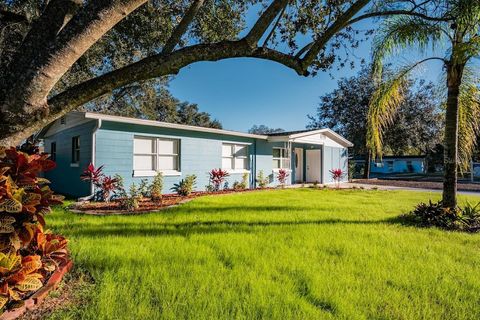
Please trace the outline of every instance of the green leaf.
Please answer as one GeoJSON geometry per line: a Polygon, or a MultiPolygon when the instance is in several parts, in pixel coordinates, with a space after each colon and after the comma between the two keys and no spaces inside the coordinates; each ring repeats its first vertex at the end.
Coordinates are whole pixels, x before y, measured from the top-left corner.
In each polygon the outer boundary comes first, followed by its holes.
{"type": "Polygon", "coordinates": [[[13,199],[5,199],[4,201],[0,203],[0,212],[4,211],[6,212],[13,213],[17,213],[22,211],[22,206],[21,202],[18,201],[13,199]]]}
{"type": "Polygon", "coordinates": [[[33,276],[29,276],[23,281],[18,283],[16,286],[19,290],[24,292],[35,291],[41,288],[43,285],[42,281],[38,279],[39,278],[33,276]]]}

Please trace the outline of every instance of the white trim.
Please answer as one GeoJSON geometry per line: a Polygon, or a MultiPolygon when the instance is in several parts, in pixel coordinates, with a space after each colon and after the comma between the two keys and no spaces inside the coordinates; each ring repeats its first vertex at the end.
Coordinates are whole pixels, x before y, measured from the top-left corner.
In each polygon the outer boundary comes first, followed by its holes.
{"type": "MultiPolygon", "coordinates": [[[[91,151],[92,151],[91,157],[91,161],[94,166],[96,165],[96,135],[98,130],[101,126],[102,124],[102,120],[100,119],[98,119],[96,124],[93,130],[92,137],[92,147],[91,151]]],[[[95,188],[95,187],[92,181],[90,184],[91,186],[91,194],[94,194],[95,188]]]]}
{"type": "Polygon", "coordinates": [[[273,147],[272,150],[272,161],[280,161],[280,168],[271,168],[274,170],[281,170],[279,169],[290,170],[291,168],[292,163],[291,160],[291,152],[288,148],[284,147],[273,147]],[[273,150],[276,150],[274,149],[279,149],[280,151],[280,156],[278,157],[273,156],[273,150]],[[288,160],[288,162],[289,166],[284,168],[283,166],[283,162],[284,160],[288,160]],[[287,157],[282,157],[282,150],[285,150],[285,155],[286,153],[287,157]]]}
{"type": "MultiPolygon", "coordinates": [[[[295,142],[295,140],[303,137],[318,134],[322,134],[327,137],[335,141],[341,145],[345,147],[353,147],[353,143],[352,143],[337,133],[332,130],[328,128],[314,130],[288,135],[289,134],[278,136],[270,136],[267,140],[271,142],[280,141],[288,141],[295,142]]],[[[314,144],[312,143],[309,142],[309,144],[314,144]]]]}
{"type": "Polygon", "coordinates": [[[250,145],[250,144],[239,143],[229,142],[222,142],[221,147],[222,145],[221,153],[222,167],[221,165],[222,170],[225,170],[229,172],[236,173],[240,173],[246,171],[250,172],[249,171],[250,164],[249,162],[250,154],[248,149],[250,145]],[[247,151],[245,156],[237,156],[236,153],[237,146],[238,146],[242,148],[246,148],[247,151]],[[242,168],[238,169],[236,167],[236,159],[243,160],[245,165],[246,163],[246,168],[242,168]],[[223,147],[225,146],[229,146],[230,148],[231,155],[229,156],[224,156],[223,151],[223,147]],[[230,165],[234,167],[232,168],[224,168],[223,165],[223,161],[224,159],[228,159],[231,161],[230,165]]]}
{"type": "Polygon", "coordinates": [[[244,145],[249,146],[253,144],[250,142],[241,142],[225,140],[221,140],[222,145],[223,144],[227,144],[244,145]]]}
{"type": "Polygon", "coordinates": [[[240,174],[249,173],[249,175],[251,171],[249,170],[243,169],[235,170],[221,169],[226,171],[230,174],[240,174]]]}
{"type": "Polygon", "coordinates": [[[147,171],[137,170],[133,170],[133,177],[151,177],[156,176],[160,171],[164,177],[167,176],[181,176],[183,172],[179,171],[172,170],[154,171],[151,170],[147,171]]]}
{"type": "Polygon", "coordinates": [[[176,129],[194,131],[220,134],[252,138],[267,140],[268,136],[264,135],[260,135],[244,133],[235,131],[219,129],[200,127],[188,125],[168,123],[164,122],[149,120],[107,115],[89,112],[84,113],[85,118],[92,119],[99,119],[107,121],[142,125],[158,127],[176,129]]]}
{"type": "MultiPolygon", "coordinates": [[[[180,169],[181,143],[181,139],[177,138],[150,136],[134,135],[133,142],[133,169],[135,172],[135,156],[150,156],[155,158],[154,168],[153,168],[152,172],[165,172],[167,176],[171,172],[178,173],[180,169]],[[139,140],[143,139],[148,140],[154,142],[154,153],[135,153],[135,139],[139,140]],[[175,141],[177,144],[177,154],[172,154],[160,153],[159,144],[161,140],[166,141],[175,141]],[[160,157],[176,157],[176,164],[177,170],[171,170],[159,169],[159,165],[160,157]]],[[[148,170],[136,170],[143,172],[151,172],[148,170]]]]}
{"type": "Polygon", "coordinates": [[[292,169],[280,168],[272,168],[272,172],[275,172],[276,173],[280,171],[280,170],[284,170],[288,172],[292,172],[292,169]]]}

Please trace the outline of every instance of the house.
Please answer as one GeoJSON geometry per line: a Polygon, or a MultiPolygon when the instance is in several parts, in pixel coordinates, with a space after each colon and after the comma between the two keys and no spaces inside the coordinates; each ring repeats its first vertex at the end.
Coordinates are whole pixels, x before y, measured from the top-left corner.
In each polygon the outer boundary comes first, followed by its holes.
{"type": "Polygon", "coordinates": [[[50,181],[52,189],[60,193],[77,197],[91,194],[93,187],[78,178],[90,162],[97,166],[104,165],[104,174],[109,175],[121,174],[127,187],[134,182],[138,185],[141,179],[151,179],[159,171],[164,174],[164,193],[169,193],[172,186],[188,175],[193,174],[197,176],[197,190],[204,190],[208,182],[208,172],[215,168],[222,168],[231,173],[226,182],[231,186],[236,181],[241,181],[243,173],[249,173],[250,188],[256,186],[255,178],[261,170],[268,177],[271,186],[277,185],[276,172],[282,168],[290,171],[288,183],[317,182],[323,184],[333,183],[328,170],[339,168],[347,173],[348,167],[348,148],[353,144],[330,129],[308,130],[268,135],[258,135],[226,130],[199,127],[86,112],[73,112],[52,123],[39,133],[39,138],[43,139],[46,151],[57,164],[55,169],[45,174],[50,181]]]}
{"type": "MultiPolygon", "coordinates": [[[[379,174],[385,174],[408,173],[426,173],[426,157],[421,155],[419,156],[384,156],[380,159],[372,160],[370,167],[370,173],[379,174]]],[[[356,166],[364,166],[365,162],[364,158],[359,157],[355,159],[356,166]]]]}

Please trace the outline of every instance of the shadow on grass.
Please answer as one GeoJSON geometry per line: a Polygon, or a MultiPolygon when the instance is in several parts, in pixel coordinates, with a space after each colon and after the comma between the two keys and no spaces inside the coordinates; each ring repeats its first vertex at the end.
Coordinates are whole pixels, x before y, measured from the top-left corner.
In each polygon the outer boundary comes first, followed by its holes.
{"type": "Polygon", "coordinates": [[[396,224],[407,225],[406,221],[398,217],[381,220],[359,220],[337,219],[320,219],[296,220],[285,220],[273,221],[269,220],[261,221],[221,220],[217,220],[175,223],[137,223],[133,222],[117,223],[91,224],[87,222],[70,224],[63,232],[66,236],[95,237],[99,237],[118,236],[122,237],[145,236],[180,236],[187,237],[194,234],[210,234],[233,233],[257,233],[271,227],[317,225],[335,225],[339,224],[348,225],[371,225],[396,224]]]}

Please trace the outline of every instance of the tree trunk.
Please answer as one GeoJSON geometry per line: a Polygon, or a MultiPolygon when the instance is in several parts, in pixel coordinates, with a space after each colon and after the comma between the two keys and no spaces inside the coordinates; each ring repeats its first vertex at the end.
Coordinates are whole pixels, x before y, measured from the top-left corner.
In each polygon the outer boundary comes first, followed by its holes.
{"type": "Polygon", "coordinates": [[[464,65],[453,63],[449,63],[447,66],[447,85],[448,89],[447,100],[444,145],[444,169],[443,200],[443,206],[446,208],[456,208],[457,203],[458,149],[458,120],[459,98],[459,94],[464,65]]]}
{"type": "Polygon", "coordinates": [[[368,150],[365,159],[364,173],[363,177],[364,179],[368,179],[370,178],[370,174],[371,156],[371,152],[369,151],[368,150]]]}

